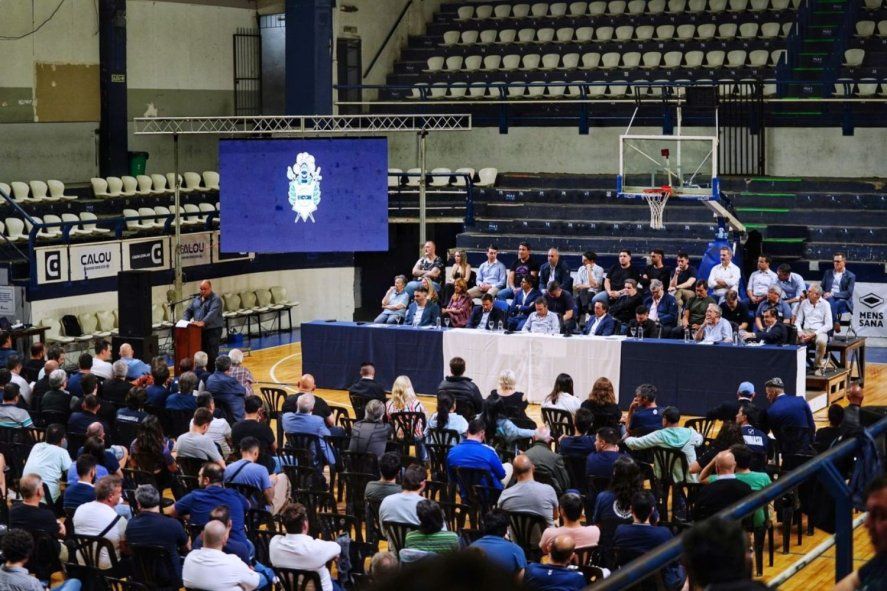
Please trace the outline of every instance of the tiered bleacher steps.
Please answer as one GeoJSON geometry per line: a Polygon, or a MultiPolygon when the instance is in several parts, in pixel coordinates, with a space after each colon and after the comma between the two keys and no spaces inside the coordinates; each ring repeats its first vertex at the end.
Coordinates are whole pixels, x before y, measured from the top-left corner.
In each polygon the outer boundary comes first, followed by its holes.
{"type": "MultiPolygon", "coordinates": [[[[804,96],[811,97],[822,96],[831,90],[830,86],[833,81],[829,76],[827,69],[836,46],[836,42],[841,34],[841,25],[850,0],[809,0],[810,4],[809,19],[804,36],[800,40],[800,46],[795,65],[792,66],[789,76],[797,84],[787,84],[787,91],[792,96],[804,96]]],[[[805,109],[806,116],[813,117],[822,115],[822,109],[807,105],[805,109]]],[[[801,113],[796,110],[790,114],[798,117],[801,113]]]]}

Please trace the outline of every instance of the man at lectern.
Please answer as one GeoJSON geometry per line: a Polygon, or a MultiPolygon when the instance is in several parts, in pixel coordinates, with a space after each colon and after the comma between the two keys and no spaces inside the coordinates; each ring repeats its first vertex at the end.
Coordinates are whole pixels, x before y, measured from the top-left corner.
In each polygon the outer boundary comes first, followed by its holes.
{"type": "Polygon", "coordinates": [[[223,325],[222,312],[223,308],[220,296],[212,292],[212,285],[210,281],[206,280],[199,284],[199,295],[195,297],[184,313],[184,319],[192,322],[202,328],[202,348],[207,354],[209,363],[214,365],[215,360],[218,355],[223,325]]]}

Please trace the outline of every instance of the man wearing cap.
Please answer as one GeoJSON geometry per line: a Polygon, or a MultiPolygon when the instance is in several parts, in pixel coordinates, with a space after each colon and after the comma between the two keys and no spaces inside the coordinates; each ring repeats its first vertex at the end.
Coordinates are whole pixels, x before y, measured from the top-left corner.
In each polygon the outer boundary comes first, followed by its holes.
{"type": "Polygon", "coordinates": [[[811,410],[804,396],[791,396],[785,394],[783,380],[777,376],[766,382],[765,387],[770,406],[767,412],[767,422],[770,430],[779,443],[782,452],[790,456],[811,443],[815,425],[811,410]],[[784,434],[785,428],[807,428],[806,433],[800,436],[784,434]]]}
{"type": "Polygon", "coordinates": [[[739,408],[753,404],[753,400],[755,396],[755,389],[754,384],[748,381],[744,381],[738,387],[736,400],[722,403],[706,412],[705,417],[709,419],[715,419],[725,421],[734,421],[739,408]]]}

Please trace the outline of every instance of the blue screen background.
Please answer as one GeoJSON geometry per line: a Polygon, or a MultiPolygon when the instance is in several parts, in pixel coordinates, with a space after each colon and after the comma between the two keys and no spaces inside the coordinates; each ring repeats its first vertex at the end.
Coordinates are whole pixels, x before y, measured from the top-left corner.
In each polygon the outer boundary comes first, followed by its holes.
{"type": "Polygon", "coordinates": [[[388,204],[387,183],[388,151],[387,138],[338,138],[334,139],[261,140],[220,140],[219,153],[221,220],[221,251],[250,253],[388,251],[388,204]],[[294,222],[298,215],[289,202],[288,166],[295,168],[297,154],[307,152],[315,157],[315,166],[320,169],[320,200],[311,220],[294,222]]]}

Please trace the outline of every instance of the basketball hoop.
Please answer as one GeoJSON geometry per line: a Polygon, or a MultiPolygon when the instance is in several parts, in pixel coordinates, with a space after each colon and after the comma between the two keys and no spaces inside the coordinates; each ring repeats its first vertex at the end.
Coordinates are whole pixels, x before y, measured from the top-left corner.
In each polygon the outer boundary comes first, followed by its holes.
{"type": "Polygon", "coordinates": [[[650,208],[650,227],[654,229],[664,229],[663,215],[666,204],[673,191],[672,187],[664,184],[663,186],[643,189],[642,196],[650,208]]]}

